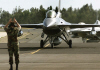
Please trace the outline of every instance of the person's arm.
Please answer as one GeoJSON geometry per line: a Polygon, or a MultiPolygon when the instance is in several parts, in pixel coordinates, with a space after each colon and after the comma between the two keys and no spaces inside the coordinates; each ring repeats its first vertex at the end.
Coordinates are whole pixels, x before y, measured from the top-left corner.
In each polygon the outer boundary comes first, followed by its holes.
{"type": "Polygon", "coordinates": [[[3,27],[6,28],[7,28],[10,23],[11,23],[12,19],[13,18],[11,18],[8,23],[3,27]]]}
{"type": "Polygon", "coordinates": [[[19,28],[20,31],[21,27],[20,25],[14,17],[14,22],[16,23],[19,28]]]}

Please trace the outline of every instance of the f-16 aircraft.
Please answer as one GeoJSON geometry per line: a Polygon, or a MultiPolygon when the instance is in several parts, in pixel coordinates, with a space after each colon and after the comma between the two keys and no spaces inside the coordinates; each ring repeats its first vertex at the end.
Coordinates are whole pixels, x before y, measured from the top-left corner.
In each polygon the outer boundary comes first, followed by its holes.
{"type": "MultiPolygon", "coordinates": [[[[72,38],[75,38],[82,37],[83,43],[90,42],[100,42],[100,27],[89,27],[85,28],[79,28],[71,29],[70,32],[72,32],[72,38]]],[[[100,20],[99,22],[98,18],[94,24],[100,24],[100,20]]],[[[82,22],[81,24],[83,24],[82,22]]]]}
{"type": "Polygon", "coordinates": [[[61,44],[62,40],[64,40],[69,46],[69,48],[72,48],[72,41],[70,38],[69,41],[67,37],[68,33],[66,31],[67,29],[76,28],[80,28],[78,27],[82,28],[86,27],[90,27],[94,28],[95,27],[99,27],[100,25],[98,24],[77,24],[73,23],[75,24],[67,22],[61,18],[60,8],[61,0],[59,0],[59,5],[57,14],[55,11],[51,10],[47,11],[46,16],[46,17],[43,22],[44,23],[36,24],[19,24],[23,27],[32,28],[39,28],[43,29],[43,33],[41,35],[42,38],[44,38],[44,34],[48,35],[47,36],[45,40],[41,40],[40,43],[40,47],[43,48],[45,44],[49,41],[51,45],[52,48],[57,45],[61,44]]]}

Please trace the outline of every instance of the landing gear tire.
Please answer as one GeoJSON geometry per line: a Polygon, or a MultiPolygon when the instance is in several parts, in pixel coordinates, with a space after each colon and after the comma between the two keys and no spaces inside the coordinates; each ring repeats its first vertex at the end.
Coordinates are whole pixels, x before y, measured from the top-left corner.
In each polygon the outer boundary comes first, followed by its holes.
{"type": "Polygon", "coordinates": [[[69,40],[69,48],[72,48],[72,40],[69,40]]]}
{"type": "Polygon", "coordinates": [[[40,48],[43,48],[44,44],[42,39],[40,42],[40,48]]]}
{"type": "Polygon", "coordinates": [[[52,42],[51,47],[51,48],[55,48],[52,46],[54,46],[52,42]]]}

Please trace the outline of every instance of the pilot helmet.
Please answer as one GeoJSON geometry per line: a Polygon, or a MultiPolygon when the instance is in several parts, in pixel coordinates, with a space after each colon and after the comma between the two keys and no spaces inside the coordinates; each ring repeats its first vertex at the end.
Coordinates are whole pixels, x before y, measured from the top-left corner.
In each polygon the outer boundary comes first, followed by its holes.
{"type": "Polygon", "coordinates": [[[46,13],[46,17],[49,18],[55,18],[56,16],[56,12],[52,10],[50,10],[46,13]]]}

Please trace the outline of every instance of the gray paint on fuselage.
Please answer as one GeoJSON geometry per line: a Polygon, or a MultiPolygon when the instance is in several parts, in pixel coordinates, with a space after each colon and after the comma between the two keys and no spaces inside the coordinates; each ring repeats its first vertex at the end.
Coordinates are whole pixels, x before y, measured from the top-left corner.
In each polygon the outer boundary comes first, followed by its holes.
{"type": "MultiPolygon", "coordinates": [[[[65,24],[65,20],[64,20],[61,18],[45,18],[43,22],[43,32],[49,36],[54,36],[52,37],[61,36],[62,32],[62,30],[65,28],[61,28],[57,25],[60,24],[64,25],[65,24]]],[[[68,24],[70,24],[69,22],[68,24]]]]}

